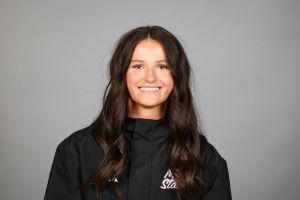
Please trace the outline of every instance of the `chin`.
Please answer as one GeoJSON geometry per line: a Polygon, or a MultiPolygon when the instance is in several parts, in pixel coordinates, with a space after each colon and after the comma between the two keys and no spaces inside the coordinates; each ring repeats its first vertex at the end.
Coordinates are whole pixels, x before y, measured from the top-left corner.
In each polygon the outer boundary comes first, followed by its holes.
{"type": "Polygon", "coordinates": [[[144,104],[140,104],[140,106],[148,108],[153,108],[162,106],[164,104],[147,103],[142,103],[144,104]]]}

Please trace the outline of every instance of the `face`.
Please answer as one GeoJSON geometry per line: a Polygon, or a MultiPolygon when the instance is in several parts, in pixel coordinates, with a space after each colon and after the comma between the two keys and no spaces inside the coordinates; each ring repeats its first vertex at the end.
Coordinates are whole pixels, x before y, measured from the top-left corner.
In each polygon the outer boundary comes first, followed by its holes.
{"type": "Polygon", "coordinates": [[[158,41],[151,39],[146,39],[139,42],[135,48],[132,57],[131,62],[126,73],[126,82],[130,97],[129,98],[128,103],[135,107],[135,109],[152,108],[159,109],[163,109],[166,101],[172,90],[174,84],[172,75],[170,70],[170,66],[168,66],[164,49],[162,45],[158,41]]]}

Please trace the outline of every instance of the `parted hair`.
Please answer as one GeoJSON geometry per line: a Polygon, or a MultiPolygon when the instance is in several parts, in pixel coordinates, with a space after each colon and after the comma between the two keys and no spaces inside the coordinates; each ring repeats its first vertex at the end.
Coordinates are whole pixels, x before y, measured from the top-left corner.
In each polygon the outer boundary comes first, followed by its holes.
{"type": "Polygon", "coordinates": [[[158,41],[163,47],[165,51],[167,61],[173,77],[174,85],[172,90],[167,100],[165,117],[169,120],[169,134],[167,142],[168,148],[168,166],[171,171],[177,186],[177,195],[179,199],[187,199],[194,197],[201,200],[203,190],[207,185],[201,176],[201,171],[205,168],[202,151],[203,147],[207,141],[203,133],[199,116],[197,113],[191,91],[190,84],[191,68],[184,50],[182,46],[176,37],[166,29],[159,26],[142,26],[129,31],[120,37],[114,49],[109,65],[109,81],[104,92],[102,109],[99,115],[91,125],[93,132],[98,143],[105,155],[94,176],[87,181],[87,186],[93,185],[100,196],[104,188],[110,184],[114,184],[112,188],[118,197],[124,194],[116,182],[109,182],[109,180],[120,175],[126,163],[128,156],[128,142],[123,135],[125,119],[127,115],[127,104],[129,95],[126,83],[126,73],[130,63],[134,49],[139,42],[148,38],[158,41]]]}

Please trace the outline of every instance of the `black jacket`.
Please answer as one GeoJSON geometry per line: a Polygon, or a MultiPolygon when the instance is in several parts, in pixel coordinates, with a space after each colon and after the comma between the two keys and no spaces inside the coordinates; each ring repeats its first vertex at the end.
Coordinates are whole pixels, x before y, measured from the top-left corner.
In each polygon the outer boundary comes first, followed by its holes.
{"type": "MultiPolygon", "coordinates": [[[[130,145],[130,154],[129,159],[121,175],[109,181],[118,183],[125,192],[122,200],[174,200],[178,199],[176,195],[176,182],[173,180],[171,172],[168,168],[167,158],[167,139],[168,133],[167,129],[168,123],[167,119],[154,120],[146,119],[126,118],[125,127],[125,135],[130,145]]],[[[72,134],[58,145],[53,162],[44,199],[47,200],[97,200],[95,188],[91,187],[82,191],[80,189],[80,185],[90,177],[94,175],[98,166],[103,158],[103,152],[96,142],[91,130],[91,127],[87,127],[72,134]]],[[[206,143],[204,153],[205,161],[208,167],[201,175],[203,179],[209,184],[204,196],[204,200],[231,200],[231,195],[229,177],[226,161],[222,158],[211,144],[206,143]]],[[[107,187],[103,192],[101,199],[106,200],[113,200],[118,199],[111,188],[107,187]]]]}

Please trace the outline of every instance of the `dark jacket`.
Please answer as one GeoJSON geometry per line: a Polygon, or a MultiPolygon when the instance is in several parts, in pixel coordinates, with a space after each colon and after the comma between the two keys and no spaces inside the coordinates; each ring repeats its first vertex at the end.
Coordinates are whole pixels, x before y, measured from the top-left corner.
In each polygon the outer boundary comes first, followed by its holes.
{"type": "MultiPolygon", "coordinates": [[[[173,179],[171,171],[168,168],[167,141],[168,133],[167,129],[168,123],[167,119],[154,120],[146,119],[126,118],[124,132],[125,136],[129,143],[130,151],[128,161],[121,175],[109,181],[116,182],[125,192],[121,200],[174,200],[178,199],[176,195],[176,183],[173,179]]],[[[95,174],[97,168],[104,156],[103,152],[97,143],[90,127],[87,127],[72,134],[58,145],[53,162],[44,199],[47,200],[97,200],[95,187],[90,187],[84,190],[80,190],[80,185],[95,174]]],[[[205,192],[204,200],[231,200],[231,196],[229,176],[226,162],[211,144],[207,143],[204,148],[204,152],[205,162],[208,166],[206,170],[201,173],[201,177],[208,183],[208,187],[205,192]]],[[[102,193],[101,199],[106,200],[113,200],[118,199],[114,192],[108,186],[102,193]]]]}

